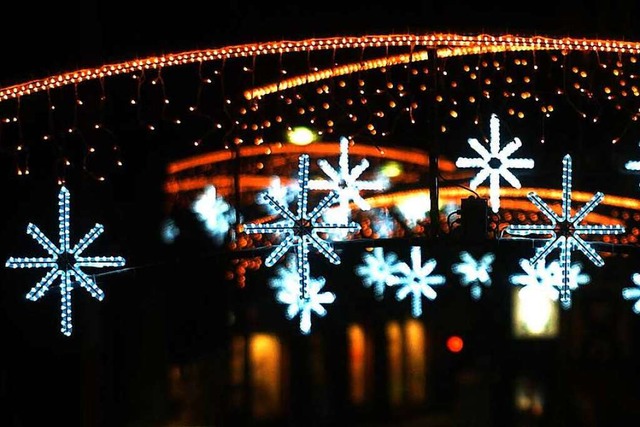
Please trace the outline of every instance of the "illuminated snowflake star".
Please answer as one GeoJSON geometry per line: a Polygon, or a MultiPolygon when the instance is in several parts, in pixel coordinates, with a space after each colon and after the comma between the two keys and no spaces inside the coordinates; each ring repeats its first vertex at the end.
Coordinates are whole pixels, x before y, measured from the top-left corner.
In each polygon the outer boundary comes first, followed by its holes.
{"type": "MultiPolygon", "coordinates": [[[[560,298],[560,291],[563,287],[562,274],[562,270],[558,261],[553,261],[548,266],[543,258],[533,265],[528,259],[520,259],[520,265],[526,274],[515,274],[510,276],[510,282],[514,285],[520,285],[529,290],[542,293],[551,300],[556,301],[560,298]]],[[[581,285],[589,283],[590,279],[589,275],[581,271],[582,268],[580,263],[573,263],[569,272],[569,288],[570,292],[574,291],[581,285]]],[[[561,305],[565,310],[571,307],[571,294],[569,293],[567,298],[561,301],[561,305]]]]}
{"type": "Polygon", "coordinates": [[[434,300],[438,295],[432,286],[445,284],[445,277],[442,275],[431,275],[436,266],[437,262],[433,259],[427,261],[421,266],[421,249],[418,245],[411,248],[411,257],[412,267],[403,262],[399,263],[396,268],[399,274],[397,276],[397,284],[399,288],[396,295],[397,300],[404,300],[410,293],[412,296],[412,316],[419,317],[422,313],[422,295],[430,300],[434,300]]]}
{"type": "Polygon", "coordinates": [[[571,212],[571,184],[572,162],[570,154],[563,158],[562,195],[561,205],[562,213],[558,216],[534,191],[527,194],[530,201],[547,217],[551,224],[541,225],[509,225],[506,229],[507,233],[520,236],[532,234],[551,236],[545,245],[539,248],[531,259],[531,265],[548,256],[556,247],[560,249],[559,263],[561,271],[563,284],[560,290],[560,299],[563,304],[570,304],[570,295],[571,253],[573,249],[578,248],[593,263],[600,268],[605,262],[591,245],[581,238],[581,234],[603,235],[608,234],[619,234],[625,231],[624,225],[582,225],[578,224],[604,199],[604,194],[599,192],[572,217],[571,212]]]}
{"type": "Polygon", "coordinates": [[[498,213],[500,205],[500,176],[502,176],[509,184],[515,188],[521,188],[519,180],[509,171],[509,168],[530,169],[534,167],[534,160],[526,158],[509,158],[522,144],[520,140],[516,137],[500,150],[500,123],[498,117],[493,113],[490,120],[490,152],[475,138],[468,139],[469,145],[481,156],[478,158],[467,158],[461,157],[457,159],[456,166],[460,168],[481,168],[477,175],[470,181],[470,187],[474,190],[489,177],[490,197],[490,204],[493,212],[498,213]]]}
{"type": "Polygon", "coordinates": [[[627,170],[634,171],[640,171],[640,161],[636,160],[632,160],[634,161],[629,161],[625,163],[625,167],[627,170]]]}
{"type": "Polygon", "coordinates": [[[317,278],[309,278],[307,298],[303,299],[300,294],[300,276],[296,267],[297,261],[288,259],[284,267],[278,268],[276,272],[277,276],[270,280],[270,286],[276,289],[276,298],[278,302],[288,305],[286,312],[286,317],[290,320],[299,314],[300,318],[299,329],[305,335],[310,333],[311,325],[311,316],[312,312],[321,317],[325,316],[327,312],[322,304],[332,304],[335,300],[335,295],[330,292],[324,292],[320,293],[325,284],[325,279],[321,277],[317,278]]]}
{"type": "Polygon", "coordinates": [[[476,260],[470,253],[463,251],[460,254],[461,263],[457,263],[452,266],[452,272],[461,276],[461,281],[462,285],[466,286],[470,285],[470,290],[472,298],[477,300],[481,297],[482,291],[482,285],[487,286],[491,286],[491,279],[490,274],[492,271],[492,264],[495,258],[494,253],[488,253],[482,256],[480,260],[476,260]]]}
{"type": "Polygon", "coordinates": [[[285,234],[282,240],[265,260],[265,266],[269,267],[274,265],[292,247],[296,253],[297,269],[300,275],[300,297],[305,300],[308,296],[307,285],[310,280],[308,254],[310,245],[315,248],[333,264],[340,264],[340,259],[328,242],[320,237],[317,233],[341,229],[354,232],[360,230],[360,225],[356,223],[341,224],[327,223],[319,221],[324,210],[339,197],[334,191],[324,197],[312,211],[308,213],[308,190],[309,158],[308,154],[302,154],[299,158],[298,180],[300,191],[297,198],[297,213],[293,214],[288,208],[267,192],[262,193],[262,197],[284,217],[284,219],[273,223],[255,224],[244,224],[244,230],[247,234],[264,233],[272,233],[285,234]]]}
{"type": "Polygon", "coordinates": [[[329,180],[309,180],[309,188],[313,190],[330,190],[335,191],[338,195],[340,216],[343,220],[341,222],[345,223],[349,220],[350,206],[350,201],[352,201],[363,211],[369,210],[371,207],[367,201],[359,195],[361,190],[384,190],[388,184],[383,180],[363,181],[358,179],[363,172],[369,167],[369,163],[366,159],[362,159],[360,163],[351,169],[349,167],[349,140],[343,136],[340,140],[340,151],[339,166],[338,171],[331,166],[327,160],[323,159],[318,160],[318,164],[324,173],[328,176],[329,180]]]}
{"type": "Polygon", "coordinates": [[[203,223],[207,231],[217,244],[221,244],[235,218],[235,210],[225,201],[223,197],[218,196],[216,189],[213,185],[209,185],[205,189],[203,193],[196,199],[192,206],[192,209],[203,223]]]}
{"type": "Polygon", "coordinates": [[[72,248],[70,244],[69,203],[69,192],[63,185],[59,193],[59,247],[55,246],[36,225],[29,223],[27,227],[27,234],[31,235],[48,253],[49,257],[10,257],[6,262],[6,267],[13,268],[50,268],[46,274],[28,293],[26,297],[30,300],[35,301],[42,297],[49,289],[53,282],[60,276],[61,312],[61,331],[65,336],[70,336],[72,332],[71,292],[75,284],[85,289],[95,298],[102,302],[105,293],[96,285],[95,280],[82,270],[83,267],[117,267],[125,265],[125,261],[123,257],[104,256],[84,257],[80,255],[104,230],[103,225],[97,224],[72,248]]]}
{"type": "Polygon", "coordinates": [[[622,290],[622,295],[625,300],[636,300],[632,308],[633,312],[640,315],[640,274],[635,272],[632,276],[632,280],[636,286],[634,287],[627,287],[622,290]]]}
{"type": "Polygon", "coordinates": [[[373,286],[374,296],[377,300],[382,300],[385,286],[392,286],[398,284],[398,279],[394,274],[398,272],[397,267],[399,263],[398,257],[395,253],[391,252],[384,254],[383,248],[379,247],[375,247],[371,253],[366,253],[363,257],[363,264],[356,266],[355,271],[357,275],[363,278],[363,286],[368,287],[373,286]]]}

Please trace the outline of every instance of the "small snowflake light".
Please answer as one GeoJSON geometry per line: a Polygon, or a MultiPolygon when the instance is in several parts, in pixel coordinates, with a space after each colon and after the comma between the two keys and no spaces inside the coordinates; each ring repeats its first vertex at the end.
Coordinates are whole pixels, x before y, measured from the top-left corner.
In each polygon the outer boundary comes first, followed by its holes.
{"type": "Polygon", "coordinates": [[[385,254],[382,247],[375,247],[371,253],[367,253],[362,257],[363,263],[355,267],[355,271],[358,276],[362,277],[364,287],[373,287],[374,293],[374,297],[378,300],[382,300],[384,292],[385,286],[392,286],[398,284],[398,279],[394,274],[398,272],[397,267],[400,263],[396,254],[392,252],[385,254]]]}
{"type": "Polygon", "coordinates": [[[343,136],[340,140],[340,151],[339,166],[337,170],[324,159],[318,160],[318,164],[324,173],[328,176],[329,180],[309,180],[309,188],[313,190],[328,190],[335,191],[338,195],[340,216],[344,219],[340,222],[346,223],[349,219],[350,215],[350,201],[353,201],[361,210],[365,211],[371,208],[368,202],[360,195],[360,191],[365,190],[384,190],[387,185],[386,181],[380,179],[376,180],[363,181],[358,179],[369,166],[369,162],[363,158],[358,165],[350,169],[349,164],[349,140],[343,136]]]}
{"type": "Polygon", "coordinates": [[[636,300],[632,308],[633,312],[640,315],[640,274],[635,272],[632,276],[632,280],[636,286],[634,287],[627,287],[622,289],[622,295],[625,300],[636,300]]]}
{"type": "Polygon", "coordinates": [[[602,235],[623,233],[626,229],[620,225],[580,225],[581,221],[604,199],[604,194],[599,192],[573,216],[571,215],[572,167],[571,156],[567,154],[563,159],[561,214],[559,215],[555,212],[534,192],[527,194],[530,200],[548,219],[551,223],[547,225],[509,225],[505,231],[513,235],[522,236],[531,234],[538,235],[551,235],[545,245],[538,249],[530,261],[532,265],[546,257],[556,248],[560,249],[559,263],[561,271],[563,285],[560,291],[560,300],[565,305],[570,303],[571,251],[578,248],[594,264],[599,267],[604,266],[604,261],[591,245],[579,236],[583,234],[602,235]]]}
{"type": "Polygon", "coordinates": [[[470,253],[464,251],[459,254],[461,262],[457,263],[452,266],[452,272],[459,275],[462,285],[466,286],[470,286],[470,292],[473,299],[477,300],[482,296],[482,285],[487,287],[491,285],[491,279],[490,274],[492,271],[492,264],[495,258],[494,253],[488,253],[484,255],[477,261],[470,253]]]}
{"type": "Polygon", "coordinates": [[[325,279],[321,277],[317,278],[309,278],[307,298],[302,299],[300,293],[300,276],[297,269],[295,260],[288,259],[284,267],[281,267],[276,270],[276,276],[269,281],[271,287],[276,289],[276,300],[281,303],[288,305],[286,312],[286,317],[290,320],[299,315],[300,320],[299,327],[300,331],[305,335],[310,333],[311,327],[311,314],[314,313],[320,317],[325,316],[327,312],[322,304],[332,304],[335,300],[335,295],[330,292],[320,292],[325,284],[325,279]]]}
{"type": "Polygon", "coordinates": [[[31,223],[27,227],[27,233],[37,241],[48,253],[49,257],[10,257],[6,262],[6,267],[13,268],[48,268],[49,270],[45,275],[28,293],[26,297],[30,300],[36,301],[46,293],[56,279],[60,278],[61,312],[61,331],[65,336],[70,336],[72,332],[71,292],[76,285],[88,291],[92,296],[102,302],[105,293],[97,286],[94,279],[84,272],[83,268],[119,267],[125,264],[124,257],[102,256],[87,257],[81,256],[84,250],[105,230],[101,224],[97,224],[72,248],[70,244],[69,191],[62,185],[59,194],[59,246],[54,245],[37,226],[31,223]]]}
{"type": "Polygon", "coordinates": [[[207,231],[217,244],[222,243],[231,225],[235,218],[235,210],[225,201],[223,197],[218,196],[216,189],[213,185],[209,185],[205,189],[203,193],[196,199],[192,206],[192,210],[196,213],[198,217],[204,224],[207,231]]]}
{"type": "MultiPolygon", "coordinates": [[[[279,176],[275,176],[271,179],[269,187],[264,191],[269,194],[283,206],[287,206],[296,198],[299,188],[295,185],[283,185],[279,176]]],[[[259,193],[256,198],[257,203],[265,207],[269,214],[276,214],[279,212],[264,198],[262,193],[259,193]]]]}
{"type": "Polygon", "coordinates": [[[297,268],[300,278],[300,289],[299,296],[303,299],[309,298],[307,288],[310,279],[308,253],[311,245],[333,264],[340,264],[340,259],[329,243],[317,234],[339,229],[355,232],[361,228],[358,223],[338,224],[320,222],[323,211],[329,207],[338,197],[338,193],[332,192],[324,197],[312,211],[308,213],[308,192],[309,158],[308,154],[302,154],[299,158],[298,180],[300,191],[297,198],[297,214],[292,213],[288,208],[267,192],[261,194],[264,200],[277,210],[284,219],[273,223],[255,224],[243,224],[244,230],[246,234],[267,233],[276,233],[285,236],[265,260],[265,266],[271,267],[288,251],[293,248],[296,254],[297,268]]]}
{"type": "Polygon", "coordinates": [[[445,277],[442,275],[431,275],[438,263],[432,258],[421,265],[421,249],[418,245],[411,248],[411,267],[407,264],[403,262],[399,263],[396,268],[398,272],[397,277],[397,285],[399,288],[396,294],[396,299],[400,301],[405,299],[410,293],[412,297],[412,317],[418,317],[422,315],[422,295],[430,300],[434,300],[438,295],[432,286],[441,285],[445,283],[445,277]]]}
{"type": "MultiPolygon", "coordinates": [[[[563,274],[559,261],[553,261],[548,266],[543,258],[533,265],[528,259],[521,259],[519,263],[525,274],[512,274],[509,279],[512,284],[522,286],[524,291],[521,295],[543,294],[548,298],[554,301],[560,299],[561,290],[563,287],[563,274]]],[[[590,279],[589,275],[581,271],[582,267],[580,263],[572,263],[569,273],[569,290],[568,297],[560,300],[563,309],[568,309],[571,305],[571,293],[581,285],[589,283],[590,279]]]]}
{"type": "Polygon", "coordinates": [[[625,163],[625,167],[627,170],[634,171],[640,171],[640,161],[636,160],[630,160],[625,163]]]}
{"type": "Polygon", "coordinates": [[[511,168],[524,169],[530,169],[534,167],[534,160],[526,158],[509,158],[515,151],[520,148],[522,144],[517,136],[500,150],[500,123],[497,115],[492,114],[490,121],[490,152],[475,138],[468,139],[469,145],[481,156],[478,158],[467,158],[461,157],[457,159],[456,166],[460,168],[479,168],[481,169],[475,177],[470,181],[470,188],[474,190],[489,177],[490,204],[493,212],[498,213],[500,205],[500,179],[501,175],[512,187],[521,188],[520,182],[509,169],[511,168]]]}

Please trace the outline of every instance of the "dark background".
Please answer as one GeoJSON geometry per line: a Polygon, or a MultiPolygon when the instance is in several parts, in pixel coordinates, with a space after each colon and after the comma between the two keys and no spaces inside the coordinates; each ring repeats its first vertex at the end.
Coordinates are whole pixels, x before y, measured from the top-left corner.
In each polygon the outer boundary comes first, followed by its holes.
{"type": "MultiPolygon", "coordinates": [[[[1,351],[2,376],[0,380],[0,425],[27,426],[61,422],[65,425],[90,425],[90,420],[101,419],[105,426],[127,425],[132,420],[144,420],[144,425],[154,425],[153,416],[167,414],[171,408],[158,408],[165,383],[154,381],[154,374],[163,371],[167,359],[174,361],[186,360],[202,351],[202,343],[210,343],[214,352],[216,340],[226,339],[205,325],[226,322],[224,302],[203,297],[198,288],[211,270],[194,261],[178,259],[163,251],[158,232],[163,206],[161,184],[167,153],[157,149],[140,136],[141,144],[128,151],[129,170],[101,188],[70,179],[72,212],[87,212],[86,217],[72,214],[72,230],[89,230],[95,220],[108,224],[104,236],[94,243],[94,253],[124,255],[137,270],[123,275],[106,276],[104,289],[112,304],[98,302],[76,292],[74,302],[74,336],[68,340],[58,332],[59,303],[56,298],[45,298],[38,304],[25,301],[24,294],[41,276],[39,270],[2,272],[2,329],[6,344],[1,351]],[[98,386],[87,384],[94,378],[108,379],[98,386]],[[109,397],[108,406],[98,405],[102,396],[109,397]],[[168,273],[176,281],[169,284],[162,280],[168,273]],[[195,313],[209,313],[210,318],[195,318],[195,313]],[[137,280],[138,286],[126,288],[131,280],[137,280]],[[93,390],[97,395],[85,395],[82,390],[93,390]],[[137,197],[148,189],[147,198],[137,197]]],[[[249,42],[331,36],[415,32],[441,32],[539,35],[638,40],[640,31],[639,6],[635,1],[583,2],[537,2],[505,4],[490,2],[451,1],[406,3],[378,2],[320,3],[260,2],[255,4],[216,2],[147,3],[118,1],[10,5],[2,6],[0,87],[69,70],[165,53],[249,42]]],[[[36,254],[30,238],[24,232],[27,221],[33,221],[49,234],[55,233],[56,185],[48,176],[35,174],[26,180],[4,179],[5,193],[0,255],[36,254]]],[[[216,273],[223,277],[222,262],[216,273]]]]}

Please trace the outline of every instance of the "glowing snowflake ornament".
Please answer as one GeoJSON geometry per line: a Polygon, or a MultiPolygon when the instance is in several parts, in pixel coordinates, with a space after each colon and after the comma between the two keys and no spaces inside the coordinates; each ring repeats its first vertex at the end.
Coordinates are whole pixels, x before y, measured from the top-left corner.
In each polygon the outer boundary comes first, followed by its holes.
{"type": "Polygon", "coordinates": [[[636,286],[634,287],[627,287],[622,290],[622,295],[625,300],[636,300],[632,308],[633,312],[640,315],[640,274],[635,272],[632,276],[632,280],[636,286]]]}
{"type": "Polygon", "coordinates": [[[343,136],[340,140],[340,148],[339,167],[337,171],[327,160],[323,159],[318,160],[318,164],[323,172],[328,176],[329,180],[309,180],[309,188],[313,190],[329,190],[334,191],[338,194],[339,206],[339,214],[343,223],[348,222],[350,215],[350,200],[363,211],[369,210],[371,207],[367,201],[359,195],[361,190],[384,190],[387,186],[387,182],[383,180],[363,181],[358,179],[369,166],[369,162],[363,158],[358,165],[350,169],[349,164],[349,140],[343,136]]]}
{"type": "Polygon", "coordinates": [[[355,271],[358,276],[362,277],[364,287],[373,287],[374,297],[378,300],[382,300],[384,292],[385,286],[392,286],[398,284],[398,279],[395,275],[398,271],[399,260],[396,254],[392,252],[385,254],[382,247],[375,247],[371,253],[367,253],[362,257],[363,263],[355,267],[355,271]]]}
{"type": "Polygon", "coordinates": [[[526,158],[509,158],[515,151],[520,148],[522,144],[520,140],[516,137],[500,150],[500,123],[497,115],[492,114],[490,121],[490,152],[475,138],[468,139],[469,145],[481,156],[478,158],[467,158],[461,157],[457,159],[456,166],[460,168],[481,168],[477,175],[470,181],[470,188],[474,190],[489,177],[490,197],[490,204],[493,212],[498,213],[500,205],[500,177],[502,176],[509,184],[515,188],[521,188],[520,182],[508,168],[529,169],[534,168],[534,160],[526,158]]]}
{"type": "Polygon", "coordinates": [[[290,320],[299,314],[300,318],[299,328],[304,335],[309,334],[311,329],[311,314],[314,313],[320,317],[324,317],[327,312],[322,304],[332,304],[335,300],[335,295],[330,292],[320,292],[325,284],[325,279],[321,277],[317,278],[309,278],[308,287],[308,295],[306,299],[301,298],[300,293],[300,276],[296,267],[297,262],[289,258],[285,264],[285,267],[281,267],[276,270],[276,276],[270,279],[269,283],[271,287],[276,289],[276,300],[281,303],[288,305],[286,312],[286,317],[290,320]]]}
{"type": "Polygon", "coordinates": [[[492,271],[492,264],[495,258],[494,253],[488,253],[484,255],[477,261],[470,253],[463,251],[460,255],[461,262],[457,263],[452,266],[452,272],[460,276],[461,283],[465,286],[470,286],[470,292],[473,299],[478,300],[482,294],[482,286],[491,286],[491,280],[490,274],[492,271]]]}
{"type": "MultiPolygon", "coordinates": [[[[543,259],[534,264],[527,259],[521,259],[519,263],[525,274],[512,274],[509,279],[512,284],[523,286],[523,291],[520,295],[543,295],[556,302],[560,297],[563,286],[563,272],[558,261],[554,261],[547,265],[545,260],[543,259]]],[[[571,293],[581,285],[589,283],[590,279],[589,275],[582,272],[582,267],[580,263],[575,263],[571,265],[569,273],[569,290],[568,297],[560,301],[563,309],[568,309],[571,305],[571,293]]]]}
{"type": "Polygon", "coordinates": [[[570,304],[571,278],[571,251],[577,248],[594,264],[599,267],[604,266],[604,261],[591,245],[581,238],[581,234],[603,235],[608,234],[619,234],[625,231],[624,225],[580,225],[581,221],[604,199],[604,193],[598,192],[572,217],[571,212],[571,183],[572,163],[571,156],[567,154],[563,159],[561,214],[559,215],[555,212],[534,192],[527,194],[530,200],[548,219],[551,223],[547,225],[510,225],[506,228],[506,232],[514,235],[521,236],[532,234],[551,236],[545,245],[539,248],[531,259],[531,265],[548,256],[556,247],[560,249],[559,265],[562,277],[562,285],[560,291],[560,299],[563,305],[570,304]]]}
{"type": "Polygon", "coordinates": [[[625,167],[627,170],[634,171],[640,171],[640,161],[636,160],[632,160],[625,163],[625,167]]]}
{"type": "MultiPolygon", "coordinates": [[[[264,191],[269,194],[283,206],[288,206],[295,198],[300,189],[295,185],[283,185],[279,176],[275,176],[271,179],[269,187],[264,191]]],[[[279,212],[264,198],[262,193],[259,193],[256,198],[256,202],[261,205],[264,205],[269,214],[275,214],[279,212]]]]}
{"type": "Polygon", "coordinates": [[[403,262],[399,263],[396,268],[399,274],[397,274],[397,285],[399,288],[396,294],[397,301],[404,300],[410,293],[412,296],[412,313],[413,317],[419,317],[422,313],[422,295],[430,300],[434,300],[438,295],[432,286],[441,285],[445,283],[445,277],[442,275],[431,275],[437,264],[433,258],[421,265],[421,249],[418,245],[411,248],[411,267],[407,264],[403,262]]]}
{"type": "Polygon", "coordinates": [[[308,299],[308,284],[310,279],[308,253],[311,245],[333,264],[340,264],[340,259],[328,242],[317,234],[321,232],[326,233],[338,229],[354,232],[360,230],[360,225],[352,222],[347,224],[324,223],[319,221],[324,210],[339,197],[337,193],[333,192],[324,197],[312,211],[308,213],[308,192],[309,158],[308,154],[302,154],[299,158],[298,180],[300,191],[297,198],[297,213],[293,214],[288,208],[267,192],[263,193],[261,197],[281,214],[285,219],[273,223],[255,224],[243,224],[244,230],[246,234],[267,233],[283,234],[285,236],[265,260],[265,266],[272,267],[289,249],[293,248],[296,254],[297,268],[300,278],[300,290],[299,295],[301,299],[308,299]]]}
{"type": "Polygon", "coordinates": [[[231,225],[235,218],[235,210],[225,201],[223,197],[218,196],[216,189],[213,185],[209,185],[205,189],[203,193],[196,199],[192,206],[192,209],[203,223],[207,231],[217,244],[222,243],[231,225]]]}
{"type": "Polygon", "coordinates": [[[61,313],[61,331],[65,336],[70,336],[72,332],[72,320],[71,295],[74,285],[78,285],[88,291],[92,296],[102,302],[105,293],[96,285],[95,280],[81,269],[85,267],[99,268],[104,267],[118,267],[126,264],[123,257],[103,256],[85,257],[80,255],[104,230],[103,225],[97,224],[72,248],[70,244],[69,203],[69,191],[62,185],[59,194],[59,246],[55,246],[36,225],[30,223],[27,227],[27,233],[33,237],[48,253],[49,257],[10,257],[6,262],[6,267],[13,268],[50,268],[46,274],[28,293],[26,297],[32,301],[37,301],[47,292],[56,279],[60,277],[61,313]]]}

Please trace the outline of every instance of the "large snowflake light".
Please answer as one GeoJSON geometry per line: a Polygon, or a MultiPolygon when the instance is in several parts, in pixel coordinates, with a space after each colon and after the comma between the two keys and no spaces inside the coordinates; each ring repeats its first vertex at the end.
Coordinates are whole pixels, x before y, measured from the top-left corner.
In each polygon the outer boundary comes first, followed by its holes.
{"type": "Polygon", "coordinates": [[[593,263],[599,267],[604,265],[604,261],[591,245],[580,237],[581,234],[591,234],[598,235],[623,233],[626,229],[622,225],[580,225],[581,221],[604,199],[604,193],[598,192],[572,217],[571,212],[571,194],[572,186],[571,182],[572,164],[571,156],[567,154],[563,159],[561,214],[559,215],[555,212],[534,192],[529,192],[528,197],[531,201],[548,219],[551,223],[547,225],[509,225],[506,229],[507,233],[520,236],[532,234],[551,236],[545,245],[539,248],[531,259],[531,265],[548,256],[556,247],[560,249],[559,263],[561,271],[563,284],[560,290],[560,300],[565,305],[570,303],[571,251],[577,248],[593,263]]]}
{"type": "Polygon", "coordinates": [[[411,267],[407,264],[403,262],[397,264],[396,268],[398,272],[397,277],[397,285],[399,288],[396,294],[396,299],[400,301],[405,299],[410,293],[412,297],[412,316],[419,317],[422,313],[422,295],[430,300],[434,300],[438,295],[432,286],[441,285],[445,283],[445,277],[442,275],[431,275],[438,263],[432,258],[421,265],[421,249],[418,245],[411,248],[411,267]]]}
{"type": "Polygon", "coordinates": [[[467,143],[481,156],[478,158],[467,158],[461,157],[457,159],[456,166],[460,168],[481,168],[477,175],[470,181],[470,187],[474,190],[489,177],[490,197],[490,204],[493,212],[498,213],[500,205],[500,179],[501,175],[512,187],[521,188],[520,182],[508,168],[531,169],[534,165],[534,160],[526,158],[509,158],[515,151],[520,148],[522,144],[519,138],[516,137],[500,150],[500,123],[497,115],[492,114],[490,121],[490,152],[475,138],[469,138],[467,143]]]}
{"type": "Polygon", "coordinates": [[[360,230],[360,225],[356,223],[338,224],[320,222],[321,215],[338,197],[338,193],[332,192],[324,197],[312,211],[308,213],[309,155],[303,153],[299,158],[298,180],[300,191],[297,198],[297,214],[292,213],[288,208],[267,192],[262,193],[261,197],[281,214],[285,218],[274,223],[248,224],[243,225],[245,233],[277,233],[285,236],[265,260],[265,266],[269,267],[274,265],[289,249],[293,248],[296,254],[297,268],[300,278],[300,298],[308,299],[308,284],[310,279],[308,253],[311,245],[333,264],[337,264],[341,262],[339,257],[328,242],[317,234],[338,229],[354,232],[360,230]]]}
{"type": "Polygon", "coordinates": [[[281,303],[288,305],[286,312],[286,317],[290,320],[299,314],[300,320],[299,327],[301,332],[306,335],[310,333],[311,327],[311,314],[314,313],[320,317],[325,316],[327,312],[322,304],[332,304],[335,300],[335,295],[330,292],[320,292],[325,284],[325,279],[321,277],[317,278],[309,278],[308,289],[308,295],[306,299],[301,298],[300,293],[300,276],[296,267],[297,262],[290,257],[283,267],[278,268],[274,277],[269,280],[270,286],[276,290],[276,300],[281,303]]]}
{"type": "Polygon", "coordinates": [[[349,164],[349,140],[343,136],[340,140],[340,149],[339,166],[337,170],[324,159],[318,160],[318,164],[323,172],[328,176],[329,180],[309,180],[309,188],[313,190],[329,190],[334,191],[338,194],[340,218],[344,219],[340,222],[346,223],[349,219],[350,207],[350,200],[363,211],[369,210],[371,207],[367,201],[360,195],[360,191],[365,190],[383,190],[387,187],[387,182],[381,179],[364,181],[358,179],[369,166],[369,162],[363,158],[358,165],[350,169],[349,164]]]}
{"type": "MultiPolygon", "coordinates": [[[[546,260],[542,259],[534,264],[527,259],[521,259],[519,263],[524,273],[514,274],[509,277],[510,282],[514,285],[522,286],[525,294],[529,295],[538,294],[543,295],[552,300],[557,302],[560,297],[560,291],[563,287],[563,283],[562,279],[563,275],[562,270],[558,261],[553,261],[547,265],[546,260]]],[[[580,263],[572,263],[569,273],[569,291],[573,292],[581,285],[589,283],[590,279],[589,275],[582,272],[582,267],[580,263]]],[[[566,299],[560,301],[562,308],[567,309],[571,307],[571,292],[566,299]]]]}
{"type": "Polygon", "coordinates": [[[203,223],[207,231],[217,244],[222,243],[232,223],[235,219],[235,210],[220,196],[218,196],[215,186],[210,185],[205,188],[203,193],[196,199],[192,206],[192,209],[203,223]]]}
{"type": "Polygon", "coordinates": [[[6,267],[13,268],[50,268],[46,274],[28,293],[26,297],[30,300],[35,301],[42,297],[49,289],[56,279],[60,277],[61,313],[61,331],[65,336],[70,336],[72,332],[72,321],[71,292],[76,285],[88,291],[92,296],[102,302],[105,294],[97,285],[94,279],[82,270],[85,267],[119,267],[125,264],[124,258],[111,256],[99,256],[87,257],[81,256],[83,252],[104,230],[103,225],[97,224],[72,248],[70,244],[69,191],[62,185],[59,194],[59,246],[54,245],[35,224],[29,223],[27,227],[27,233],[33,237],[48,253],[49,257],[10,257],[6,262],[6,267]]]}
{"type": "Polygon", "coordinates": [[[374,293],[374,297],[378,300],[382,300],[384,292],[385,286],[392,286],[398,284],[398,277],[394,274],[398,272],[399,261],[396,254],[392,252],[385,254],[382,247],[375,247],[370,253],[366,253],[362,258],[363,264],[356,266],[355,271],[358,276],[362,277],[364,287],[373,287],[374,293]]]}
{"type": "Polygon", "coordinates": [[[455,263],[452,267],[452,272],[460,276],[461,283],[465,286],[470,286],[470,292],[473,299],[478,300],[482,294],[482,286],[491,286],[491,280],[490,274],[492,271],[492,264],[495,258],[494,253],[488,253],[484,255],[477,261],[469,252],[464,251],[459,254],[461,262],[455,263]]]}
{"type": "Polygon", "coordinates": [[[634,273],[632,276],[632,280],[636,286],[634,287],[627,287],[622,289],[622,295],[625,300],[636,300],[632,308],[633,312],[640,315],[640,273],[634,273]]]}

